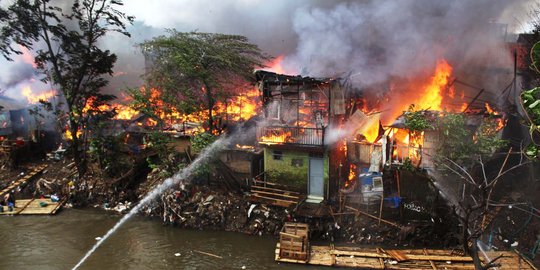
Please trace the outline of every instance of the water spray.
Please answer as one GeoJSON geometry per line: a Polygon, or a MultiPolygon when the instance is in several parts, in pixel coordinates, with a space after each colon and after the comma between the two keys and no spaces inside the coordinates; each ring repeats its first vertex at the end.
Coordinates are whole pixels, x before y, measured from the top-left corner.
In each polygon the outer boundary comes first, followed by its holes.
{"type": "Polygon", "coordinates": [[[184,168],[171,177],[166,179],[163,183],[159,185],[152,190],[134,207],[113,226],[83,257],[72,269],[73,270],[77,269],[96,251],[98,247],[120,228],[123,224],[140,210],[144,206],[165,190],[175,184],[177,184],[186,179],[196,169],[217,151],[219,150],[221,146],[227,143],[228,138],[220,138],[204,149],[196,159],[188,166],[184,168]]]}

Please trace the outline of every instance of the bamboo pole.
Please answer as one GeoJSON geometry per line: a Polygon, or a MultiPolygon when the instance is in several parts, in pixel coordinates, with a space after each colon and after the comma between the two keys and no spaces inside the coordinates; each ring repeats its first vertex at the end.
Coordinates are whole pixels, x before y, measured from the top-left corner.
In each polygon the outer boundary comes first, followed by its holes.
{"type": "Polygon", "coordinates": [[[224,258],[221,256],[210,253],[197,250],[193,250],[193,251],[198,253],[201,254],[217,258],[222,259],[224,258]]]}
{"type": "Polygon", "coordinates": [[[379,219],[378,226],[380,226],[382,216],[383,204],[384,197],[385,196],[381,195],[380,205],[379,212],[379,219]]]}
{"type": "Polygon", "coordinates": [[[372,218],[383,222],[396,227],[398,228],[402,227],[401,226],[397,224],[386,220],[370,214],[364,212],[349,206],[345,206],[346,208],[357,212],[357,213],[365,215],[372,218]]]}

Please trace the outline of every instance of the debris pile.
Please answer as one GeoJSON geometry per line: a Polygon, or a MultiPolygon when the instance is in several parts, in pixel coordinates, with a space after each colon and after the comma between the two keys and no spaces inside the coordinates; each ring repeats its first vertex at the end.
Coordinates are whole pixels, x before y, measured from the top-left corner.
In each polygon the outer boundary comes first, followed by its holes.
{"type": "Polygon", "coordinates": [[[185,185],[181,184],[177,188],[169,190],[162,195],[160,199],[142,210],[146,215],[160,217],[165,224],[172,224],[179,227],[202,230],[207,229],[241,232],[254,235],[260,235],[264,234],[277,235],[281,229],[284,222],[291,218],[290,217],[288,210],[282,208],[250,203],[244,194],[238,194],[206,186],[194,185],[185,185]]]}

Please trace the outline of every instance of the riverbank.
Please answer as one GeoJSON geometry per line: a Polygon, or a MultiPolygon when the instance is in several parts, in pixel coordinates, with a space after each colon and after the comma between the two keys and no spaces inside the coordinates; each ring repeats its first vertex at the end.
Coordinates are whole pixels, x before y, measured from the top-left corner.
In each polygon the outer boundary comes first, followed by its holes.
{"type": "MultiPolygon", "coordinates": [[[[232,191],[212,181],[203,182],[198,179],[190,180],[173,186],[139,212],[143,215],[161,220],[163,224],[189,229],[239,232],[251,235],[278,235],[285,222],[300,222],[309,223],[311,230],[310,239],[369,245],[454,247],[458,247],[457,224],[451,220],[451,213],[440,213],[438,219],[400,227],[389,225],[351,212],[347,215],[335,216],[328,214],[318,217],[311,217],[297,211],[299,207],[285,208],[250,201],[249,193],[240,190],[232,191]]],[[[52,161],[44,162],[48,167],[38,179],[19,190],[17,194],[18,198],[56,195],[67,199],[67,207],[92,207],[124,213],[136,204],[139,199],[165,179],[163,172],[158,169],[154,169],[140,179],[134,177],[120,181],[107,178],[91,169],[81,181],[75,178],[75,168],[68,158],[57,162],[52,161]]],[[[322,204],[318,206],[330,212],[335,212],[335,206],[322,204]]],[[[370,213],[378,216],[378,207],[371,207],[370,213]]],[[[212,172],[208,178],[217,178],[216,172],[212,172]]]]}
{"type": "MultiPolygon", "coordinates": [[[[151,203],[141,209],[140,214],[147,217],[157,224],[162,223],[168,227],[204,231],[220,232],[225,231],[269,237],[275,240],[285,222],[302,222],[310,224],[310,240],[345,244],[416,248],[432,247],[437,248],[460,248],[457,222],[452,213],[441,211],[431,220],[393,226],[351,211],[343,215],[333,215],[329,214],[319,217],[311,217],[301,214],[298,208],[282,208],[250,201],[249,193],[239,190],[235,192],[217,184],[213,181],[200,181],[200,179],[190,179],[190,181],[174,185],[151,203]]],[[[146,193],[165,179],[160,169],[155,169],[144,175],[144,179],[126,179],[120,184],[91,170],[81,182],[75,179],[73,165],[67,160],[56,162],[46,162],[47,168],[39,178],[18,191],[17,197],[56,194],[62,197],[68,197],[68,206],[77,209],[90,206],[95,208],[109,210],[109,213],[126,213],[146,193]]],[[[378,206],[363,210],[377,216],[378,206]]],[[[320,207],[326,207],[331,214],[336,208],[331,205],[321,204],[320,207]]],[[[384,213],[393,217],[394,221],[399,219],[398,212],[390,213],[384,213]]],[[[211,180],[216,175],[210,175],[211,180]]]]}

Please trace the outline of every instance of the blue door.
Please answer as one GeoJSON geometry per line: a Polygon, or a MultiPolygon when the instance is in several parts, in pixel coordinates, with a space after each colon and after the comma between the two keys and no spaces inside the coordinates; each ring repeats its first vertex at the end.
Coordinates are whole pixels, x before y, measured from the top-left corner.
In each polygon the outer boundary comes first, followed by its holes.
{"type": "Polygon", "coordinates": [[[309,162],[309,175],[308,194],[308,198],[316,200],[324,200],[324,159],[316,157],[310,157],[309,162]]]}

